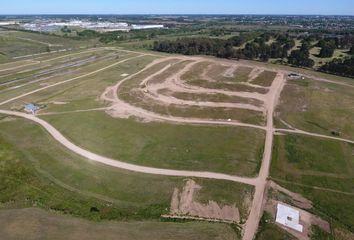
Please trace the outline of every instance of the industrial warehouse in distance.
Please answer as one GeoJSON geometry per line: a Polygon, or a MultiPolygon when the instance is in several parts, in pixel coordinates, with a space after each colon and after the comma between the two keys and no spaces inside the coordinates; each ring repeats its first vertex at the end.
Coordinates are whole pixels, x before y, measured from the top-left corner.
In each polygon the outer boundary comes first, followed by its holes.
{"type": "Polygon", "coordinates": [[[9,240],[218,240],[354,240],[354,4],[350,1],[301,0],[295,1],[188,0],[72,1],[35,1],[13,0],[0,6],[0,240],[9,240]]]}

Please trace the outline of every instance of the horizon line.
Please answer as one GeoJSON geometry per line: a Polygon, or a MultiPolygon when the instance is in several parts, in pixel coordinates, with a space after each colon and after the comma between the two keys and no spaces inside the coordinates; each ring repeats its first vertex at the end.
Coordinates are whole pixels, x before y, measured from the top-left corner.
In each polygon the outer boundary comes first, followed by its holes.
{"type": "Polygon", "coordinates": [[[152,16],[150,15],[165,16],[347,16],[354,17],[354,13],[352,14],[319,14],[313,13],[309,14],[293,13],[0,13],[0,16],[36,16],[40,15],[44,16],[59,15],[65,16],[66,15],[113,15],[120,16],[139,15],[152,16]]]}

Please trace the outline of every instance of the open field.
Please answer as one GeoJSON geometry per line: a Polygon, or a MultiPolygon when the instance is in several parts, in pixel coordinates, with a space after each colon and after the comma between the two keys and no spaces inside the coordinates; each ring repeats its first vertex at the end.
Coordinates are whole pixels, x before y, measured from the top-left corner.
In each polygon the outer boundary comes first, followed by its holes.
{"type": "MultiPolygon", "coordinates": [[[[29,72],[25,73],[28,77],[20,76],[24,78],[12,82],[4,83],[2,93],[0,97],[0,100],[12,99],[12,98],[23,94],[36,93],[31,91],[38,91],[38,92],[54,87],[47,87],[54,84],[59,85],[65,84],[66,82],[71,83],[73,81],[77,83],[81,81],[81,82],[92,76],[97,76],[101,69],[110,68],[114,67],[114,66],[139,56],[140,55],[117,52],[108,53],[108,51],[96,53],[104,55],[100,57],[92,56],[87,56],[85,61],[75,60],[79,64],[65,63],[50,63],[55,65],[43,70],[36,70],[41,71],[45,72],[39,74],[43,75],[40,77],[32,76],[40,73],[33,73],[29,72]],[[62,70],[54,68],[66,68],[62,70]]],[[[16,104],[12,105],[13,99],[7,107],[16,108],[16,104]]],[[[24,98],[25,99],[23,95],[20,100],[23,105],[24,98]]],[[[17,74],[15,74],[12,79],[18,78],[17,74]]],[[[59,59],[57,61],[61,61],[64,59],[59,59]]],[[[1,104],[6,104],[6,102],[2,102],[1,104]]]]}
{"type": "Polygon", "coordinates": [[[292,127],[307,131],[319,133],[327,135],[338,135],[345,138],[354,139],[354,107],[353,109],[354,88],[349,85],[342,85],[326,82],[322,82],[309,79],[303,80],[289,80],[281,96],[280,104],[277,109],[276,117],[291,125],[292,127]]]}
{"type": "Polygon", "coordinates": [[[142,165],[158,167],[188,170],[201,170],[252,176],[257,173],[263,147],[264,135],[262,131],[234,127],[190,126],[160,123],[141,123],[130,120],[112,118],[103,112],[84,112],[68,114],[42,116],[42,118],[52,124],[71,140],[81,146],[94,152],[117,159],[142,165]],[[75,122],[82,122],[78,126],[75,122]]]}
{"type": "MultiPolygon", "coordinates": [[[[176,170],[206,171],[206,173],[191,176],[208,176],[220,179],[218,173],[235,174],[241,176],[222,175],[222,179],[231,179],[251,184],[257,187],[257,203],[261,185],[258,179],[264,179],[267,168],[261,165],[264,150],[265,130],[267,130],[267,159],[269,151],[269,134],[273,130],[264,127],[267,110],[271,115],[277,92],[284,80],[283,73],[262,77],[269,87],[248,83],[264,73],[261,69],[240,65],[236,66],[223,62],[201,58],[165,57],[104,48],[102,53],[90,52],[107,56],[106,50],[117,54],[119,58],[104,59],[80,68],[76,76],[66,76],[45,80],[45,85],[39,86],[30,84],[9,90],[3,98],[2,108],[21,111],[24,103],[32,102],[44,107],[39,113],[40,117],[59,129],[68,139],[81,147],[101,155],[139,166],[147,166],[161,168],[161,174],[169,169],[176,170]],[[218,69],[218,73],[208,71],[202,73],[209,86],[190,85],[190,79],[186,76],[196,64],[203,63],[206,59],[218,69]],[[209,101],[195,101],[193,94],[189,101],[177,97],[180,93],[200,94],[209,101]],[[120,115],[121,106],[125,106],[129,117],[120,115]],[[223,87],[211,85],[222,80],[223,87]],[[172,107],[166,112],[159,111],[167,106],[172,107]],[[256,177],[252,180],[240,176],[256,177]],[[256,178],[260,169],[262,175],[256,178]],[[160,89],[169,89],[166,93],[160,89]],[[134,116],[134,110],[140,114],[134,116]],[[183,111],[177,110],[183,106],[183,111]],[[173,96],[169,91],[177,94],[173,96]]],[[[119,173],[120,184],[115,183],[109,174],[105,173],[103,179],[110,179],[110,184],[101,182],[105,187],[99,187],[96,180],[91,184],[83,176],[77,177],[82,170],[84,164],[75,170],[75,174],[68,175],[71,165],[64,169],[54,164],[53,155],[61,158],[66,155],[48,147],[50,152],[36,152],[32,160],[49,162],[35,163],[35,170],[64,189],[40,188],[50,192],[58,192],[62,201],[58,202],[47,196],[40,200],[42,208],[58,210],[90,219],[155,219],[162,214],[167,214],[173,190],[182,186],[181,178],[154,176],[153,179],[170,179],[165,182],[169,187],[160,198],[152,197],[160,187],[151,193],[150,181],[143,180],[143,186],[134,186],[134,192],[122,185],[134,176],[135,182],[140,174],[115,169],[111,170],[119,173]],[[148,196],[137,201],[129,199],[149,188],[148,196]],[[78,203],[82,200],[77,194],[90,199],[88,203],[78,208],[78,203]],[[91,207],[105,210],[86,212],[91,207]],[[100,201],[109,201],[112,205],[106,206],[100,201]],[[124,173],[127,180],[122,181],[124,173]],[[136,212],[133,216],[127,212],[136,212]],[[47,157],[42,159],[41,153],[47,157]]],[[[240,219],[236,221],[242,223],[247,233],[250,223],[246,222],[251,208],[253,191],[251,186],[235,183],[195,178],[196,183],[201,189],[195,199],[196,203],[205,205],[205,209],[214,208],[217,203],[217,209],[238,208],[240,219]]],[[[54,60],[47,56],[41,58],[41,63],[58,64],[57,61],[77,61],[79,56],[54,56],[54,60]]],[[[29,139],[2,133],[14,145],[23,144],[20,149],[26,149],[29,139]]],[[[38,73],[24,67],[20,79],[38,73]]],[[[5,121],[3,123],[8,131],[14,131],[15,127],[9,123],[25,120],[5,121]]],[[[31,207],[31,204],[15,201],[15,207],[31,207]]],[[[13,68],[18,69],[23,67],[16,65],[5,71],[11,77],[13,68]]],[[[24,192],[23,195],[30,195],[32,199],[38,192],[24,192]]],[[[85,169],[85,177],[94,170],[85,169]]],[[[29,134],[31,130],[22,130],[19,132],[29,134]]],[[[31,137],[39,135],[39,132],[32,132],[31,137]]],[[[32,155],[33,150],[29,149],[27,155],[32,155]]],[[[200,216],[215,216],[212,214],[204,214],[200,216]]],[[[94,164],[95,170],[100,165],[94,164]]],[[[27,126],[22,122],[21,127],[27,126]]]]}
{"type": "Polygon", "coordinates": [[[88,41],[81,41],[64,38],[43,34],[32,33],[28,32],[12,31],[0,31],[0,51],[3,59],[0,58],[0,63],[7,61],[13,61],[13,58],[20,58],[25,56],[43,53],[48,53],[52,51],[56,51],[64,49],[72,49],[85,48],[90,47],[96,44],[96,40],[88,41]]]}
{"type": "Polygon", "coordinates": [[[281,185],[293,191],[301,194],[313,202],[314,206],[314,212],[324,216],[332,221],[334,227],[340,226],[353,231],[354,215],[353,209],[354,209],[353,193],[354,159],[352,153],[354,145],[330,140],[322,140],[312,137],[307,137],[296,135],[286,135],[282,136],[276,136],[273,148],[273,158],[270,176],[281,185]]]}
{"type": "MultiPolygon", "coordinates": [[[[181,186],[185,183],[183,178],[156,176],[125,171],[94,163],[69,152],[51,138],[44,130],[28,121],[8,117],[2,119],[0,123],[1,132],[2,174],[1,173],[2,183],[1,208],[19,208],[36,206],[90,219],[96,220],[105,219],[119,220],[132,219],[138,220],[149,219],[159,219],[161,214],[168,212],[173,189],[181,186]],[[93,207],[100,209],[97,211],[89,211],[93,207]]],[[[243,221],[247,216],[248,206],[243,203],[252,196],[252,187],[236,183],[222,181],[218,182],[206,179],[194,179],[202,188],[198,196],[201,202],[213,200],[222,206],[226,204],[235,204],[239,209],[243,221]],[[224,188],[219,188],[221,183],[224,188]]]]}
{"type": "Polygon", "coordinates": [[[270,240],[268,239],[277,240],[285,240],[283,239],[290,240],[296,240],[296,238],[292,236],[272,222],[271,215],[270,217],[268,213],[264,213],[264,214],[261,219],[259,229],[256,236],[255,240],[270,240]]]}
{"type": "MultiPolygon", "coordinates": [[[[144,66],[147,62],[151,61],[149,57],[141,58],[133,58],[138,55],[119,53],[120,59],[114,61],[122,61],[132,58],[131,60],[122,63],[98,74],[94,74],[73,81],[49,88],[43,90],[39,92],[21,98],[5,105],[7,108],[20,110],[23,106],[23,103],[30,102],[47,105],[40,113],[51,112],[58,112],[85,109],[106,106],[103,102],[99,101],[99,97],[102,92],[108,86],[123,78],[121,74],[129,74],[144,66]],[[61,102],[65,104],[54,104],[57,102],[61,102]]],[[[98,68],[114,63],[113,59],[108,62],[100,63],[95,63],[91,66],[84,67],[74,76],[70,74],[59,78],[55,77],[51,79],[50,84],[60,83],[60,82],[72,77],[81,76],[78,74],[86,74],[91,72],[98,68]]],[[[31,84],[20,88],[9,90],[3,92],[5,100],[5,95],[10,98],[18,94],[22,94],[32,90],[36,90],[36,87],[31,84]]],[[[38,86],[40,87],[44,87],[48,85],[38,86]]]]}
{"type": "MultiPolygon", "coordinates": [[[[15,62],[0,64],[0,106],[2,113],[18,117],[0,115],[0,179],[2,191],[0,195],[0,224],[2,220],[1,214],[8,214],[17,222],[3,228],[18,227],[25,218],[49,219],[56,230],[51,237],[46,230],[40,229],[47,238],[62,237],[59,230],[71,224],[78,226],[77,235],[89,228],[98,232],[105,231],[109,240],[121,228],[123,238],[140,238],[146,229],[151,228],[147,239],[162,239],[164,235],[189,239],[238,239],[242,233],[244,240],[254,239],[263,210],[262,202],[266,199],[268,177],[291,190],[300,193],[314,202],[311,212],[329,220],[335,230],[351,229],[354,214],[344,207],[352,206],[354,165],[352,159],[353,144],[344,143],[354,139],[352,119],[353,84],[350,80],[277,65],[246,61],[223,60],[210,57],[157,54],[147,51],[136,52],[112,47],[102,47],[44,54],[22,58],[15,62]],[[238,219],[231,225],[181,221],[176,223],[161,217],[199,217],[210,221],[225,210],[230,210],[230,215],[216,220],[238,219]],[[24,217],[11,209],[36,207],[96,221],[111,220],[115,221],[95,223],[30,209],[23,211],[24,217]],[[41,107],[35,118],[22,113],[25,103],[34,103],[41,107]],[[288,80],[285,76],[293,71],[305,73],[307,78],[303,80],[288,80]],[[287,135],[278,127],[294,130],[295,134],[287,135]],[[142,229],[134,233],[132,225],[136,224],[142,229]],[[179,199],[180,205],[174,207],[174,199],[179,199]],[[337,137],[337,139],[322,139],[327,136],[337,137]],[[324,135],[303,137],[313,133],[324,135]],[[30,120],[38,123],[43,127],[33,124],[30,120]]],[[[55,48],[81,45],[73,40],[61,43],[57,38],[11,33],[7,37],[30,44],[55,48]]],[[[292,239],[275,225],[263,218],[256,239],[292,239]]],[[[25,225],[31,235],[32,225],[25,225]]]]}
{"type": "Polygon", "coordinates": [[[69,240],[83,239],[92,240],[103,239],[110,240],[117,239],[118,235],[120,240],[142,239],[153,240],[161,240],[167,238],[173,240],[185,239],[190,240],[200,239],[211,240],[231,240],[238,239],[232,228],[226,225],[205,223],[201,222],[194,222],[180,223],[151,221],[135,222],[103,222],[99,223],[95,222],[90,222],[79,219],[54,214],[37,209],[31,208],[32,209],[14,210],[4,210],[0,211],[0,233],[3,239],[22,239],[33,240],[37,239],[50,240],[68,239],[69,240]]]}

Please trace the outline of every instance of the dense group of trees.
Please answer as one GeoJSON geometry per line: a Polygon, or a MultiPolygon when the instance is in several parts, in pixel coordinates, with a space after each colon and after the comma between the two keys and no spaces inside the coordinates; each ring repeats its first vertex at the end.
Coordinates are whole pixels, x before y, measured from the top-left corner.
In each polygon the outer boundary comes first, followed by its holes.
{"type": "Polygon", "coordinates": [[[350,57],[352,58],[346,59],[335,59],[332,61],[324,65],[319,69],[324,72],[331,73],[338,75],[349,77],[354,77],[354,56],[350,57]]]}
{"type": "MultiPolygon", "coordinates": [[[[289,35],[285,33],[281,34],[271,33],[256,34],[247,33],[227,39],[207,38],[180,38],[176,40],[170,40],[156,41],[153,46],[153,50],[171,53],[177,53],[187,55],[211,55],[223,58],[246,59],[266,61],[270,59],[281,59],[282,62],[287,59],[287,63],[293,66],[300,67],[313,67],[315,63],[311,58],[310,49],[316,46],[322,49],[317,57],[326,58],[332,57],[336,49],[350,49],[348,53],[354,55],[354,37],[350,34],[339,36],[332,36],[326,37],[322,34],[306,35],[299,37],[302,44],[299,49],[294,49],[295,45],[295,37],[289,35]]],[[[349,76],[353,77],[354,62],[353,58],[347,59],[336,59],[328,63],[321,67],[321,71],[333,73],[339,75],[349,76]]]]}
{"type": "Polygon", "coordinates": [[[329,58],[333,56],[334,52],[337,47],[335,39],[331,39],[332,38],[328,39],[323,39],[318,42],[317,46],[321,48],[321,50],[318,56],[321,58],[329,58]]]}
{"type": "Polygon", "coordinates": [[[153,50],[170,53],[177,53],[187,55],[211,55],[224,58],[231,58],[235,56],[235,49],[233,49],[232,43],[226,40],[219,39],[201,38],[182,38],[184,39],[179,39],[175,41],[167,40],[154,42],[153,50]]]}
{"type": "Polygon", "coordinates": [[[202,54],[207,55],[211,55],[223,58],[231,58],[254,59],[266,61],[270,58],[286,58],[288,55],[288,51],[295,46],[295,41],[287,35],[278,35],[264,34],[260,35],[250,34],[241,34],[243,35],[233,37],[226,40],[222,39],[204,38],[184,38],[173,40],[155,41],[153,49],[157,51],[172,53],[177,53],[187,55],[197,55],[202,54]],[[269,42],[272,38],[276,39],[271,43],[269,42]]]}
{"type": "MultiPolygon", "coordinates": [[[[71,38],[80,40],[83,39],[99,39],[100,42],[105,44],[109,43],[125,41],[134,40],[146,40],[155,39],[157,36],[170,35],[176,34],[177,35],[181,34],[182,35],[190,33],[192,34],[191,29],[185,28],[181,28],[177,29],[150,29],[132,30],[128,32],[121,31],[105,32],[100,32],[92,30],[77,31],[77,36],[71,38]]],[[[64,30],[62,27],[62,31],[64,30]]]]}

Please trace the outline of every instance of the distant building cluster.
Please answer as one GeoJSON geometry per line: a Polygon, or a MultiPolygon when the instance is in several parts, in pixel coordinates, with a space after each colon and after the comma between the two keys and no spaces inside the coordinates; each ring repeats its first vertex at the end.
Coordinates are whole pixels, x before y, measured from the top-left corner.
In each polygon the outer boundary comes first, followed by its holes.
{"type": "Polygon", "coordinates": [[[74,20],[59,22],[44,20],[39,20],[29,23],[25,23],[21,25],[24,29],[28,30],[37,31],[54,31],[60,29],[64,27],[74,27],[78,28],[87,29],[103,32],[116,31],[125,31],[147,29],[160,28],[164,28],[164,25],[156,25],[158,24],[150,25],[143,25],[133,24],[131,25],[127,23],[123,22],[112,22],[104,21],[106,22],[94,21],[90,21],[74,20]]]}

